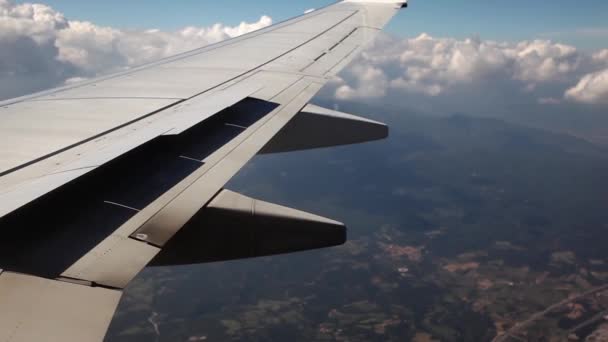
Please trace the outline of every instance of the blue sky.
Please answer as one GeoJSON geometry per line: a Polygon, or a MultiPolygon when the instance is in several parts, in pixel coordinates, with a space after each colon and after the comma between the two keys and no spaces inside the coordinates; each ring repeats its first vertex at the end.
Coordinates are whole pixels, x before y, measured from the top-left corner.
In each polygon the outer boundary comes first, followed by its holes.
{"type": "MultiPolygon", "coordinates": [[[[454,112],[501,117],[523,117],[522,121],[553,123],[561,115],[563,125],[556,124],[555,129],[583,126],[585,114],[590,132],[605,139],[608,102],[608,0],[510,0],[411,0],[411,6],[395,18],[386,30],[397,39],[383,39],[370,48],[326,88],[325,95],[339,100],[362,101],[370,103],[403,105],[424,112],[445,114],[454,112]],[[557,43],[572,44],[574,49],[557,43]],[[433,35],[417,37],[423,32],[433,35]]],[[[54,10],[0,0],[0,27],[8,27],[0,44],[7,63],[0,63],[0,99],[14,97],[84,78],[89,78],[153,61],[181,51],[192,49],[266,25],[268,21],[260,21],[261,15],[268,15],[278,22],[328,4],[333,0],[288,1],[282,0],[174,0],[116,0],[94,1],[72,0],[27,0],[50,5],[54,10]],[[68,26],[54,11],[62,12],[69,20],[91,21],[92,25],[74,23],[68,26]],[[224,24],[216,30],[204,30],[215,23],[224,24]],[[181,31],[186,26],[196,26],[204,29],[181,31]],[[242,21],[253,24],[234,29],[242,21]],[[141,29],[160,29],[143,34],[141,29]],[[98,26],[108,26],[115,29],[106,31],[98,26]]]]}
{"type": "MultiPolygon", "coordinates": [[[[487,39],[515,41],[537,38],[551,39],[575,45],[584,49],[593,49],[608,46],[608,0],[549,0],[411,0],[411,7],[394,20],[387,31],[402,36],[413,36],[423,32],[440,37],[462,37],[477,36],[487,39]]],[[[221,1],[195,0],[168,1],[164,0],[116,0],[94,1],[70,0],[42,0],[47,4],[62,12],[71,19],[88,20],[97,24],[123,28],[146,28],[175,29],[189,25],[205,26],[218,22],[234,24],[243,20],[254,21],[264,14],[271,16],[276,22],[301,13],[308,8],[317,8],[332,2],[327,0],[290,1],[278,0],[225,0],[221,1]]]]}

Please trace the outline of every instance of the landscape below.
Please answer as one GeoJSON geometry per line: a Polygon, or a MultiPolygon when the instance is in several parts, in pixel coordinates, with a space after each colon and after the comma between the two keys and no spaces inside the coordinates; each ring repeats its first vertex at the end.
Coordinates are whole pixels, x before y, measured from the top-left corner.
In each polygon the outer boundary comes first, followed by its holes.
{"type": "Polygon", "coordinates": [[[492,119],[464,116],[430,117],[404,111],[342,103],[339,110],[356,113],[380,113],[371,118],[388,123],[392,131],[388,140],[361,145],[255,157],[227,188],[264,200],[280,203],[341,220],[349,225],[349,241],[342,247],[281,256],[172,268],[149,268],[129,287],[107,337],[111,341],[218,341],[229,340],[268,341],[518,341],[603,340],[608,334],[608,250],[605,246],[608,227],[607,192],[608,150],[580,139],[492,119]]]}

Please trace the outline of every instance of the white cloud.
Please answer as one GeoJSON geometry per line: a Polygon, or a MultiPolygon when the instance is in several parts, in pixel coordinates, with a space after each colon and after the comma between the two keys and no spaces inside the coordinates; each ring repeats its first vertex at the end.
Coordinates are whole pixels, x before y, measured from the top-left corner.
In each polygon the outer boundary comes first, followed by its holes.
{"type": "Polygon", "coordinates": [[[54,33],[58,30],[68,27],[68,22],[61,13],[58,13],[48,6],[40,4],[29,4],[15,5],[11,0],[0,0],[0,38],[5,39],[9,39],[18,36],[26,36],[31,38],[41,44],[53,39],[54,33]]]}
{"type": "Polygon", "coordinates": [[[575,47],[560,44],[556,44],[549,41],[536,40],[522,42],[513,47],[505,46],[504,51],[515,66],[515,71],[514,78],[528,82],[541,82],[554,81],[567,76],[578,68],[581,62],[581,56],[575,47]]]}
{"type": "Polygon", "coordinates": [[[589,104],[608,104],[608,69],[588,74],[582,77],[582,78],[577,85],[567,90],[565,94],[566,98],[573,101],[589,104]]]}
{"type": "Polygon", "coordinates": [[[169,32],[159,30],[129,31],[95,25],[89,22],[69,20],[60,13],[48,6],[40,4],[17,4],[10,0],[0,0],[0,99],[21,95],[81,78],[87,78],[149,62],[256,30],[272,24],[272,18],[263,15],[257,22],[249,23],[243,22],[236,26],[217,24],[210,27],[187,27],[179,31],[169,32]]]}
{"type": "MultiPolygon", "coordinates": [[[[383,35],[348,68],[340,78],[330,83],[334,96],[340,99],[363,99],[368,100],[388,98],[401,99],[405,96],[434,99],[477,95],[482,92],[487,99],[494,92],[493,101],[512,98],[515,103],[522,97],[531,98],[533,103],[559,105],[565,97],[571,102],[590,103],[606,103],[606,71],[608,67],[608,49],[592,53],[578,50],[574,47],[545,40],[536,40],[513,43],[489,41],[476,38],[465,39],[437,38],[424,33],[415,38],[396,39],[383,35]]],[[[265,15],[253,23],[243,22],[235,26],[216,24],[209,27],[186,27],[180,30],[169,32],[156,29],[129,31],[95,25],[89,22],[70,20],[49,6],[38,4],[17,4],[10,0],[0,0],[0,99],[16,96],[65,83],[69,83],[145,63],[239,35],[271,25],[273,20],[265,15]]]]}
{"type": "Polygon", "coordinates": [[[386,95],[386,90],[388,86],[388,80],[383,71],[378,68],[356,64],[351,70],[358,75],[356,87],[352,87],[346,84],[339,86],[336,91],[336,97],[340,99],[347,99],[355,97],[360,98],[367,98],[382,97],[386,95]]]}
{"type": "Polygon", "coordinates": [[[593,54],[592,57],[595,62],[604,64],[608,65],[608,49],[603,49],[593,54]]]}
{"type": "Polygon", "coordinates": [[[341,82],[335,83],[335,96],[340,99],[369,98],[379,98],[391,93],[400,94],[416,94],[431,97],[435,97],[461,91],[466,88],[490,91],[489,87],[499,88],[507,84],[518,89],[503,97],[518,96],[522,93],[532,96],[538,94],[535,102],[543,104],[557,104],[566,89],[573,86],[584,74],[596,71],[603,65],[608,64],[608,50],[604,50],[592,55],[578,50],[574,47],[545,40],[536,40],[513,43],[489,41],[473,38],[468,39],[436,38],[425,33],[413,38],[400,40],[383,37],[358,58],[355,64],[344,72],[341,82]]]}

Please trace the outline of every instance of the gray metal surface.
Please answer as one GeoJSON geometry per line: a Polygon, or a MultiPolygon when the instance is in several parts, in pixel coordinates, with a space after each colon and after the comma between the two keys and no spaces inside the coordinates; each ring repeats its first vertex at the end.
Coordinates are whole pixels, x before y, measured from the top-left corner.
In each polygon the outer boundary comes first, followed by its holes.
{"type": "Polygon", "coordinates": [[[385,124],[353,115],[309,104],[288,123],[263,149],[260,153],[275,153],[351,144],[383,139],[388,136],[388,128],[385,124]]]}
{"type": "Polygon", "coordinates": [[[0,340],[10,342],[27,342],[38,341],[61,342],[79,342],[102,341],[121,296],[121,291],[111,290],[34,277],[26,275],[5,272],[0,275],[0,340]]]}
{"type": "Polygon", "coordinates": [[[121,289],[125,288],[128,284],[156,255],[160,249],[140,241],[132,239],[119,233],[114,233],[107,238],[100,244],[86,254],[76,263],[63,272],[62,277],[88,281],[104,286],[121,289]]]}
{"type": "Polygon", "coordinates": [[[185,181],[185,189],[174,195],[168,192],[169,198],[160,198],[166,204],[138,229],[136,233],[147,235],[146,241],[158,246],[162,246],[199,210],[217,193],[218,189],[230,180],[250,159],[257,154],[270,139],[296,114],[303,108],[306,104],[320,89],[322,85],[311,80],[305,79],[292,87],[286,96],[294,96],[286,104],[278,108],[264,120],[251,127],[236,139],[223,147],[207,160],[207,164],[201,170],[201,175],[195,173],[192,178],[185,181]]]}
{"type": "Polygon", "coordinates": [[[303,251],[340,245],[346,241],[346,227],[342,223],[306,212],[255,199],[227,190],[222,190],[207,206],[196,214],[163,248],[151,264],[157,266],[185,265],[265,256],[303,251]]]}
{"type": "MultiPolygon", "coordinates": [[[[111,160],[161,135],[173,135],[178,134],[218,112],[234,104],[261,89],[260,83],[246,81],[233,84],[225,89],[218,89],[205,95],[185,101],[157,115],[131,125],[127,128],[114,131],[54,157],[31,166],[19,173],[8,175],[0,179],[0,185],[7,184],[0,188],[0,217],[5,215],[49,191],[89,172],[111,160]],[[25,178],[16,183],[15,178],[26,173],[31,173],[25,178]]],[[[26,139],[35,140],[35,146],[45,147],[44,141],[40,141],[41,137],[32,138],[22,134],[19,139],[26,139]]],[[[78,137],[57,135],[62,139],[71,139],[78,141],[78,137]]],[[[95,121],[85,123],[94,127],[95,121]]],[[[116,101],[104,100],[116,105],[116,101]]],[[[103,108],[98,108],[97,111],[103,112],[103,108]]],[[[20,143],[18,138],[15,143],[20,143]]],[[[74,124],[80,121],[74,120],[74,124]]],[[[83,130],[81,137],[85,135],[83,130]]]]}
{"type": "Polygon", "coordinates": [[[117,240],[124,241],[124,237],[131,236],[130,244],[144,246],[148,243],[161,248],[199,211],[204,207],[231,178],[296,114],[300,111],[322,86],[311,79],[304,79],[291,87],[276,100],[285,103],[272,113],[249,128],[238,137],[222,147],[208,158],[202,167],[134,216],[115,232],[63,273],[61,276],[85,280],[123,289],[146,265],[142,257],[150,261],[156,254],[151,252],[142,256],[138,251],[134,250],[129,258],[128,249],[115,249],[117,240]]]}
{"type": "Polygon", "coordinates": [[[143,70],[107,80],[90,84],[39,98],[40,99],[65,99],[112,98],[166,98],[187,99],[212,88],[242,74],[248,70],[242,69],[220,68],[216,69],[203,67],[173,67],[165,65],[143,70]]]}
{"type": "Polygon", "coordinates": [[[170,99],[101,99],[87,100],[64,100],[30,101],[14,104],[0,109],[0,167],[0,173],[5,172],[15,167],[33,162],[43,157],[84,141],[101,135],[125,123],[130,122],[164,107],[177,101],[170,99]]]}
{"type": "Polygon", "coordinates": [[[236,215],[241,215],[264,216],[270,218],[280,218],[291,219],[295,221],[307,221],[330,226],[343,226],[343,223],[299,210],[290,208],[267,202],[254,199],[229,190],[223,190],[210,202],[207,208],[214,210],[219,210],[232,212],[236,215]]]}
{"type": "MultiPolygon", "coordinates": [[[[23,208],[27,208],[83,179],[141,147],[145,147],[158,140],[181,137],[201,122],[213,121],[224,108],[239,105],[271,107],[266,114],[250,125],[232,127],[240,132],[195,161],[196,167],[157,194],[139,211],[112,226],[86,247],[87,252],[77,251],[69,266],[57,276],[68,282],[6,272],[0,273],[0,341],[101,341],[122,290],[198,212],[211,202],[229,180],[300,112],[329,79],[348,63],[361,48],[393,16],[405,1],[375,0],[348,0],[244,36],[183,54],[118,74],[0,103],[0,218],[0,222],[7,217],[15,219],[23,208]],[[90,285],[99,285],[118,290],[108,290],[90,285]]],[[[316,108],[316,114],[335,122],[351,122],[351,133],[361,140],[381,136],[383,125],[316,108]]],[[[272,214],[278,207],[261,203],[256,209],[272,214]]],[[[295,217],[303,217],[300,212],[282,211],[295,217]]],[[[311,216],[311,220],[334,224],[311,216]]],[[[3,229],[22,229],[15,225],[3,229]]],[[[60,232],[62,227],[47,227],[60,232]]]]}
{"type": "MultiPolygon", "coordinates": [[[[346,64],[360,47],[395,13],[400,2],[383,3],[343,2],[233,40],[191,52],[121,74],[8,102],[3,110],[14,115],[0,115],[0,128],[7,138],[0,143],[0,172],[28,165],[0,177],[0,217],[79,176],[86,174],[79,169],[89,171],[131,149],[134,144],[146,142],[154,128],[147,125],[148,119],[158,122],[167,119],[172,109],[160,110],[167,105],[177,105],[178,101],[210,95],[220,87],[254,79],[259,89],[254,96],[265,99],[275,96],[302,76],[308,75],[328,79],[346,64]],[[27,134],[18,134],[19,129],[27,129],[29,122],[45,122],[50,120],[62,130],[33,129],[27,134]],[[110,115],[98,124],[95,108],[99,108],[110,115]],[[83,141],[95,133],[100,134],[105,130],[113,131],[93,141],[83,141]],[[121,127],[134,119],[159,111],[143,120],[121,127]],[[70,172],[73,177],[56,177],[56,173],[70,172]],[[140,136],[139,140],[132,138],[124,138],[132,134],[140,136]],[[160,99],[155,97],[172,98],[176,97],[180,100],[160,99]],[[78,106],[65,110],[62,106],[78,106]],[[57,111],[64,114],[53,116],[57,111]]],[[[205,114],[212,116],[214,109],[205,114]]],[[[188,120],[186,116],[177,120],[188,120]]]]}

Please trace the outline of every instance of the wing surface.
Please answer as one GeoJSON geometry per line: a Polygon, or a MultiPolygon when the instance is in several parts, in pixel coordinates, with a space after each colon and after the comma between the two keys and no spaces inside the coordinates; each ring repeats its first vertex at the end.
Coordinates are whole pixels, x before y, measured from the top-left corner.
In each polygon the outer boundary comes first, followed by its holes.
{"type": "Polygon", "coordinates": [[[381,0],[336,2],[336,4],[243,36],[109,76],[0,103],[0,223],[3,236],[0,245],[0,311],[0,339],[8,341],[101,341],[125,286],[146,266],[186,264],[274,254],[336,245],[345,242],[345,226],[333,220],[257,200],[225,190],[224,186],[255,154],[283,152],[366,141],[384,138],[389,132],[383,124],[308,104],[315,94],[362,49],[406,2],[381,0]],[[338,127],[345,127],[341,134],[333,134],[338,127]]]}

